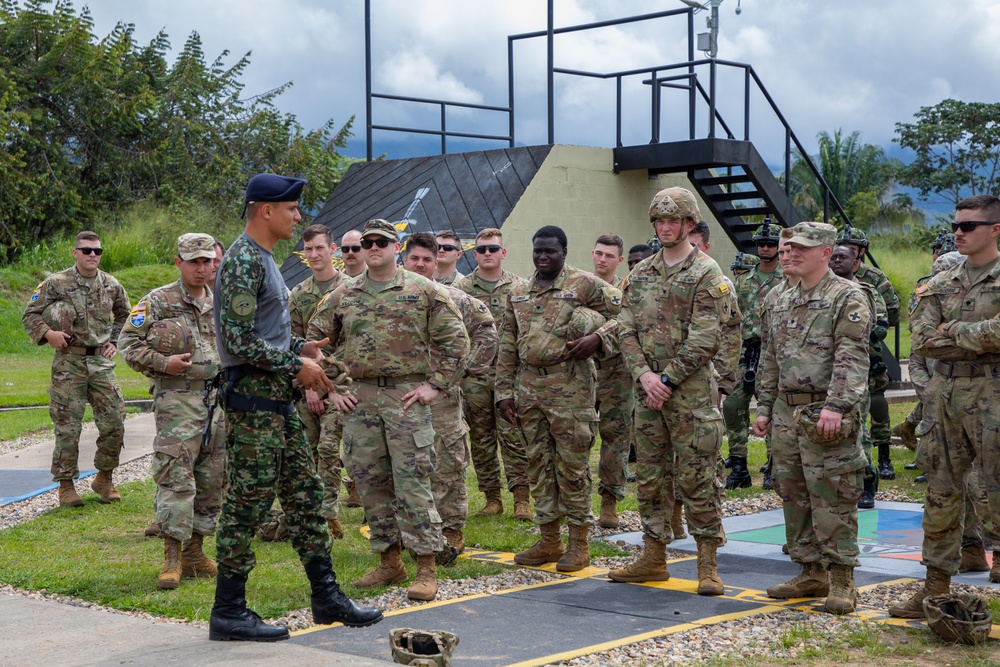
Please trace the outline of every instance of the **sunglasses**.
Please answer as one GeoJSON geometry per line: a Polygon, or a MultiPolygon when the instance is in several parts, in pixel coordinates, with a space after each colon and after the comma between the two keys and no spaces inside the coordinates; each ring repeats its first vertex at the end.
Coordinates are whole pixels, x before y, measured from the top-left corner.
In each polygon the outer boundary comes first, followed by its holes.
{"type": "Polygon", "coordinates": [[[342,254],[347,253],[353,253],[357,254],[361,252],[363,246],[359,245],[353,245],[349,246],[341,246],[341,250],[342,254]]]}
{"type": "Polygon", "coordinates": [[[380,248],[386,248],[389,244],[394,242],[387,238],[382,237],[377,239],[361,239],[361,247],[367,250],[370,249],[375,245],[380,248]]]}
{"type": "Polygon", "coordinates": [[[98,256],[101,256],[103,252],[103,248],[79,247],[75,249],[81,252],[85,255],[89,255],[94,254],[98,256]]]}
{"type": "Polygon", "coordinates": [[[951,227],[954,232],[960,230],[964,233],[972,233],[976,227],[981,226],[1000,224],[1000,223],[988,221],[964,221],[960,223],[956,222],[951,223],[951,227]]]}
{"type": "Polygon", "coordinates": [[[475,247],[475,252],[479,254],[484,254],[491,253],[495,254],[500,252],[502,250],[502,246],[494,244],[489,245],[479,245],[475,247]]]}
{"type": "Polygon", "coordinates": [[[450,244],[439,244],[439,250],[450,251],[456,251],[460,250],[460,247],[450,244]]]}
{"type": "Polygon", "coordinates": [[[776,248],[778,245],[778,241],[758,241],[756,245],[760,247],[776,248]]]}

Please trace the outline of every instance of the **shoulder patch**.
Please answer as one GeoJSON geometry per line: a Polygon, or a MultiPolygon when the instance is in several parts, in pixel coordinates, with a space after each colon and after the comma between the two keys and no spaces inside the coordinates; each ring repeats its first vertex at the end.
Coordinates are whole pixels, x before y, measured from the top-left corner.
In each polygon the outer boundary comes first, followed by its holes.
{"type": "Polygon", "coordinates": [[[916,288],[915,292],[919,295],[923,294],[929,290],[929,286],[926,282],[916,288]]]}
{"type": "Polygon", "coordinates": [[[853,311],[848,314],[847,318],[853,322],[858,322],[862,319],[862,315],[857,311],[853,311]]]}
{"type": "Polygon", "coordinates": [[[145,301],[141,301],[132,308],[129,319],[130,324],[135,327],[140,327],[144,323],[146,316],[147,303],[145,301]]]}
{"type": "Polygon", "coordinates": [[[231,319],[247,321],[252,320],[256,309],[256,295],[242,291],[234,293],[230,301],[228,311],[228,315],[231,319]]]}
{"type": "Polygon", "coordinates": [[[480,302],[479,301],[478,308],[479,312],[484,313],[488,312],[488,308],[484,303],[480,302]]]}
{"type": "Polygon", "coordinates": [[[30,298],[30,301],[33,302],[37,301],[40,296],[40,292],[44,284],[44,280],[37,285],[30,298]]]}
{"type": "Polygon", "coordinates": [[[616,295],[615,295],[611,297],[611,303],[616,306],[621,305],[622,300],[620,296],[616,295]]]}

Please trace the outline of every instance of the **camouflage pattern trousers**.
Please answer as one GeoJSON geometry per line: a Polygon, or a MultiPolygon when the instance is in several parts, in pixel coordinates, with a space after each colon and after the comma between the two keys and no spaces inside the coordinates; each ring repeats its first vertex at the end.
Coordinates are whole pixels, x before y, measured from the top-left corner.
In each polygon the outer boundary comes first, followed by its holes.
{"type": "Polygon", "coordinates": [[[964,527],[962,537],[962,546],[984,546],[984,533],[998,534],[994,521],[997,517],[990,514],[988,506],[987,483],[982,474],[982,469],[977,463],[973,461],[972,468],[966,478],[966,498],[965,509],[962,522],[964,527]]]}
{"type": "Polygon", "coordinates": [[[343,417],[336,408],[330,405],[322,415],[318,415],[311,410],[304,399],[295,404],[312,452],[317,471],[324,485],[324,495],[320,513],[325,519],[339,519],[339,507],[338,502],[341,485],[341,477],[344,466],[340,453],[343,424],[343,417]]]}
{"type": "MultiPolygon", "coordinates": [[[[826,566],[831,564],[858,566],[858,518],[857,503],[861,495],[866,462],[861,443],[861,435],[857,430],[842,441],[829,444],[819,444],[809,436],[815,435],[815,428],[801,423],[797,418],[797,410],[812,406],[791,407],[780,398],[774,403],[771,422],[772,472],[775,488],[782,500],[787,542],[791,559],[798,564],[819,562],[826,566]]],[[[855,418],[864,413],[857,408],[855,418]]]]}
{"type": "Polygon", "coordinates": [[[180,541],[188,540],[195,533],[208,536],[215,534],[225,479],[225,419],[220,410],[215,413],[209,442],[202,447],[202,433],[208,413],[200,391],[161,389],[154,395],[154,411],[157,427],[157,434],[154,440],[151,474],[157,486],[154,502],[156,518],[162,533],[180,541]]]}
{"type": "Polygon", "coordinates": [[[289,401],[289,411],[285,414],[266,411],[248,412],[232,409],[225,411],[228,424],[227,447],[227,486],[216,532],[217,561],[220,576],[245,578],[257,563],[250,544],[258,528],[268,521],[270,510],[276,497],[280,502],[292,545],[303,564],[330,553],[331,544],[326,524],[319,511],[323,495],[323,484],[315,472],[309,445],[305,438],[299,418],[290,402],[291,388],[286,378],[266,373],[243,378],[235,384],[239,394],[289,401]]]}
{"type": "Polygon", "coordinates": [[[936,373],[931,379],[924,394],[924,418],[930,429],[921,439],[916,461],[919,468],[927,473],[928,483],[923,520],[924,537],[922,551],[922,564],[940,569],[953,576],[957,574],[961,558],[963,515],[966,511],[967,484],[974,465],[980,469],[980,478],[985,481],[985,503],[981,504],[984,545],[987,550],[1000,550],[1000,536],[997,532],[997,522],[1000,517],[1000,403],[996,380],[992,377],[948,378],[936,373]]]}
{"type": "Polygon", "coordinates": [[[51,469],[54,481],[72,480],[78,476],[79,441],[86,404],[91,404],[98,433],[94,467],[101,471],[110,471],[118,466],[124,438],[125,404],[114,371],[115,363],[101,356],[86,356],[56,351],[52,364],[52,380],[48,393],[50,400],[50,416],[54,424],[55,441],[51,469]]]}
{"type": "Polygon", "coordinates": [[[470,428],[471,454],[479,491],[485,493],[502,489],[500,462],[502,456],[508,490],[528,484],[526,447],[521,433],[515,426],[507,423],[500,415],[496,407],[493,382],[469,378],[463,381],[465,415],[470,428]]]}
{"type": "Polygon", "coordinates": [[[522,367],[516,388],[515,402],[519,426],[527,445],[528,459],[527,473],[535,511],[534,522],[541,525],[566,518],[567,524],[585,526],[592,524],[591,498],[592,484],[589,460],[590,451],[596,441],[595,428],[598,418],[594,408],[597,390],[588,364],[567,362],[572,364],[568,372],[553,368],[547,376],[539,376],[522,367]]]}
{"type": "MultiPolygon", "coordinates": [[[[738,367],[736,386],[732,394],[727,395],[723,403],[723,415],[725,423],[729,457],[748,458],[748,450],[750,415],[750,407],[753,393],[748,391],[746,385],[741,381],[746,369],[742,357],[738,367]]],[[[766,436],[765,445],[768,456],[770,456],[770,436],[766,436]]]]}
{"type": "Polygon", "coordinates": [[[433,446],[435,438],[430,407],[416,403],[404,410],[401,397],[420,384],[408,383],[387,387],[379,387],[364,379],[355,379],[354,390],[358,403],[354,410],[345,416],[343,434],[344,458],[361,498],[370,528],[370,544],[375,553],[382,553],[399,541],[418,555],[428,555],[443,550],[444,544],[441,529],[442,521],[435,504],[431,484],[431,477],[436,457],[433,446]]]}
{"type": "Polygon", "coordinates": [[[598,490],[599,495],[610,494],[619,502],[625,498],[628,453],[632,442],[632,428],[634,403],[633,382],[620,357],[599,363],[597,378],[597,404],[601,442],[598,476],[599,481],[598,490]]]}
{"type": "Polygon", "coordinates": [[[431,404],[432,422],[435,432],[434,450],[436,461],[430,477],[435,504],[442,522],[442,529],[464,530],[468,514],[468,497],[466,484],[467,470],[472,455],[466,434],[470,431],[462,411],[461,388],[454,388],[455,394],[441,392],[436,400],[431,404]]]}
{"type": "Polygon", "coordinates": [[[685,381],[664,404],[661,410],[650,409],[645,405],[646,394],[639,383],[635,384],[635,422],[637,501],[644,533],[659,542],[670,542],[673,538],[670,522],[675,502],[675,489],[684,503],[689,530],[693,537],[716,539],[719,546],[725,542],[721,508],[722,484],[719,469],[721,465],[721,442],[724,428],[721,413],[703,396],[692,390],[700,383],[708,387],[708,380],[700,373],[685,381]]]}

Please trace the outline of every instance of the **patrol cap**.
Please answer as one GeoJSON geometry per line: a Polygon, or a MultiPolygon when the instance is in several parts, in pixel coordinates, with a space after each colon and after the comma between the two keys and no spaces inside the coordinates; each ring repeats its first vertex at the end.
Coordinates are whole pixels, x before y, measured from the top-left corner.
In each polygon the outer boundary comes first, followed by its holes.
{"type": "Polygon", "coordinates": [[[660,191],[655,194],[649,208],[649,214],[650,222],[663,218],[679,218],[690,217],[697,221],[701,219],[700,212],[697,202],[692,192],[684,188],[672,187],[660,191]]]}
{"type": "Polygon", "coordinates": [[[200,233],[187,233],[179,237],[178,242],[178,256],[183,260],[192,260],[198,258],[207,258],[214,259],[216,255],[214,245],[215,241],[211,235],[200,233]]]}
{"type": "Polygon", "coordinates": [[[302,190],[308,181],[297,178],[267,173],[255,175],[248,183],[245,193],[245,203],[260,202],[279,202],[298,201],[302,190]]]}
{"type": "Polygon", "coordinates": [[[833,225],[827,223],[815,222],[800,222],[791,228],[792,234],[790,238],[787,238],[786,243],[798,245],[806,247],[814,247],[824,245],[828,245],[832,246],[835,244],[837,231],[833,225]]]}
{"type": "Polygon", "coordinates": [[[395,241],[399,240],[398,230],[392,223],[384,219],[371,219],[366,222],[361,232],[362,236],[375,235],[384,237],[395,241]]]}

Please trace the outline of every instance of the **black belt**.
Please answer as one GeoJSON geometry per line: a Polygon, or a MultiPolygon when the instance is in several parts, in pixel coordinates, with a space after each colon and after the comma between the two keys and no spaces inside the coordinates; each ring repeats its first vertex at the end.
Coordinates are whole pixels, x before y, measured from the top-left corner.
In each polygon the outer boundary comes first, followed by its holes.
{"type": "Polygon", "coordinates": [[[229,410],[233,409],[245,412],[270,412],[282,415],[286,417],[292,416],[295,412],[294,402],[290,400],[286,401],[278,401],[266,398],[248,396],[231,392],[225,393],[225,408],[229,410]]]}
{"type": "Polygon", "coordinates": [[[963,377],[968,378],[986,376],[995,376],[1000,375],[1000,364],[961,362],[947,362],[938,360],[931,363],[930,367],[933,373],[949,378],[963,377]]]}
{"type": "Polygon", "coordinates": [[[827,396],[827,392],[818,392],[814,393],[808,392],[785,392],[784,397],[785,403],[790,406],[796,406],[807,405],[826,400],[827,396]]]}
{"type": "Polygon", "coordinates": [[[62,348],[64,352],[82,356],[99,356],[102,347],[66,346],[68,347],[62,348]]]}

